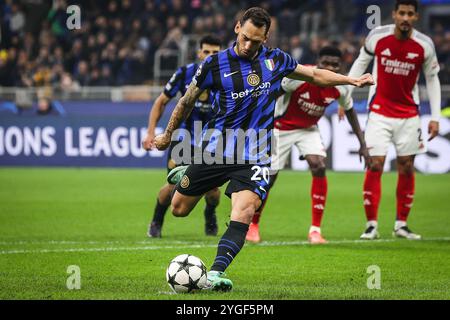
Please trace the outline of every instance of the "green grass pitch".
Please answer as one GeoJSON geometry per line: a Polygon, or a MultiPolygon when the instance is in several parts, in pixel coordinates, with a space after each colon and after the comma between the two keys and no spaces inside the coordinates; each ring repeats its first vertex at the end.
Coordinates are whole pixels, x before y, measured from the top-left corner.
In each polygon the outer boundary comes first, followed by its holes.
{"type": "MultiPolygon", "coordinates": [[[[219,237],[205,237],[203,229],[203,202],[186,218],[177,218],[167,214],[162,239],[150,239],[146,237],[147,225],[153,213],[156,195],[165,178],[165,170],[2,168],[0,172],[0,299],[450,299],[450,175],[417,175],[415,203],[409,221],[411,229],[423,235],[424,241],[412,241],[393,239],[391,235],[395,217],[395,198],[396,174],[383,175],[383,194],[380,209],[380,241],[366,242],[357,241],[365,226],[365,218],[362,205],[362,191],[363,174],[329,173],[329,190],[322,231],[330,243],[322,246],[312,246],[305,243],[310,221],[310,174],[285,171],[280,176],[270,196],[261,224],[262,245],[247,244],[226,272],[234,283],[234,291],[227,293],[204,292],[179,295],[171,294],[165,279],[165,270],[170,260],[178,254],[187,253],[199,256],[209,267],[213,261],[219,237]],[[68,290],[66,284],[69,265],[79,265],[81,273],[81,290],[68,290]],[[373,265],[379,266],[381,273],[381,289],[368,290],[367,281],[370,276],[366,269],[373,265]]],[[[224,232],[230,211],[230,200],[222,195],[218,212],[220,236],[224,232]]]]}

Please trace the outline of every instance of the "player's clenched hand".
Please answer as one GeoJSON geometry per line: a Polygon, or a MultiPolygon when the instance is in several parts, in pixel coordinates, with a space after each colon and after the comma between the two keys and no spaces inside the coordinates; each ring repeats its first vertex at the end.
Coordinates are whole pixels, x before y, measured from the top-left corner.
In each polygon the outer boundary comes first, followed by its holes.
{"type": "Polygon", "coordinates": [[[428,131],[429,137],[428,141],[430,141],[434,138],[439,134],[439,122],[437,121],[430,121],[428,127],[428,131]]]}
{"type": "Polygon", "coordinates": [[[364,87],[374,85],[374,81],[372,75],[368,73],[363,75],[362,76],[354,81],[354,85],[361,88],[364,87]]]}
{"type": "Polygon", "coordinates": [[[148,151],[153,149],[155,147],[154,143],[155,135],[153,134],[147,134],[142,142],[142,148],[148,151]]]}
{"type": "Polygon", "coordinates": [[[371,164],[372,159],[371,158],[369,154],[368,149],[366,146],[362,146],[359,150],[358,152],[359,154],[360,161],[361,163],[363,157],[364,159],[364,166],[365,168],[369,168],[371,164]]]}
{"type": "Polygon", "coordinates": [[[167,149],[170,145],[171,140],[171,136],[168,134],[167,133],[163,133],[156,136],[153,141],[155,146],[158,150],[163,150],[167,149]]]}

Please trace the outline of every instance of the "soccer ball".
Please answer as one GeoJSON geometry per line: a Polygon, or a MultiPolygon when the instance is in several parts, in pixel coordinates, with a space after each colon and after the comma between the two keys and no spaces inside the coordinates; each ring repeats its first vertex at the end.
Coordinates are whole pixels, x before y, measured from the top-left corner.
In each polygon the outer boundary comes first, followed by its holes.
{"type": "Polygon", "coordinates": [[[169,285],[174,292],[179,293],[186,293],[195,291],[201,289],[206,286],[207,278],[207,270],[202,260],[195,256],[187,254],[183,254],[174,258],[170,263],[166,271],[166,278],[169,285]]]}

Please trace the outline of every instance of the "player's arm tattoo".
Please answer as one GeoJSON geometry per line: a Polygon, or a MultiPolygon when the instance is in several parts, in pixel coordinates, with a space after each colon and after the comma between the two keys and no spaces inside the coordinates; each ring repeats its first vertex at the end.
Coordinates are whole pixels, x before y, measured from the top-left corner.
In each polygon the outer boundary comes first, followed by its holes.
{"type": "Polygon", "coordinates": [[[191,83],[188,88],[185,94],[178,102],[171,116],[165,131],[170,134],[171,134],[181,125],[182,121],[186,119],[189,115],[194,107],[196,101],[199,97],[203,90],[197,87],[195,84],[191,83]]]}

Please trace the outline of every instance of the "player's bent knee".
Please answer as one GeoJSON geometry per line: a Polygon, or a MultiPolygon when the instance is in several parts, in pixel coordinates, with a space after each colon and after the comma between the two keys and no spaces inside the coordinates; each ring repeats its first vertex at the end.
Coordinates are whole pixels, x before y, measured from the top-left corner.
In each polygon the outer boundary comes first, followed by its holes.
{"type": "Polygon", "coordinates": [[[171,207],[172,214],[176,217],[184,217],[190,214],[191,208],[188,204],[187,206],[185,199],[182,197],[176,192],[172,198],[171,207]]]}
{"type": "Polygon", "coordinates": [[[369,169],[370,171],[377,172],[381,172],[383,171],[384,163],[382,162],[377,161],[373,161],[370,166],[369,169]]]}
{"type": "Polygon", "coordinates": [[[311,172],[313,176],[317,177],[321,177],[325,176],[326,172],[326,168],[325,164],[321,162],[318,162],[311,166],[311,172]]]}
{"type": "Polygon", "coordinates": [[[175,217],[185,217],[189,215],[190,211],[190,209],[181,203],[177,202],[172,202],[172,207],[171,205],[172,213],[175,217]]]}
{"type": "Polygon", "coordinates": [[[239,205],[240,206],[235,206],[232,210],[232,216],[237,220],[241,222],[248,223],[250,223],[256,211],[260,206],[262,202],[258,199],[257,201],[251,201],[245,204],[239,205]]]}

